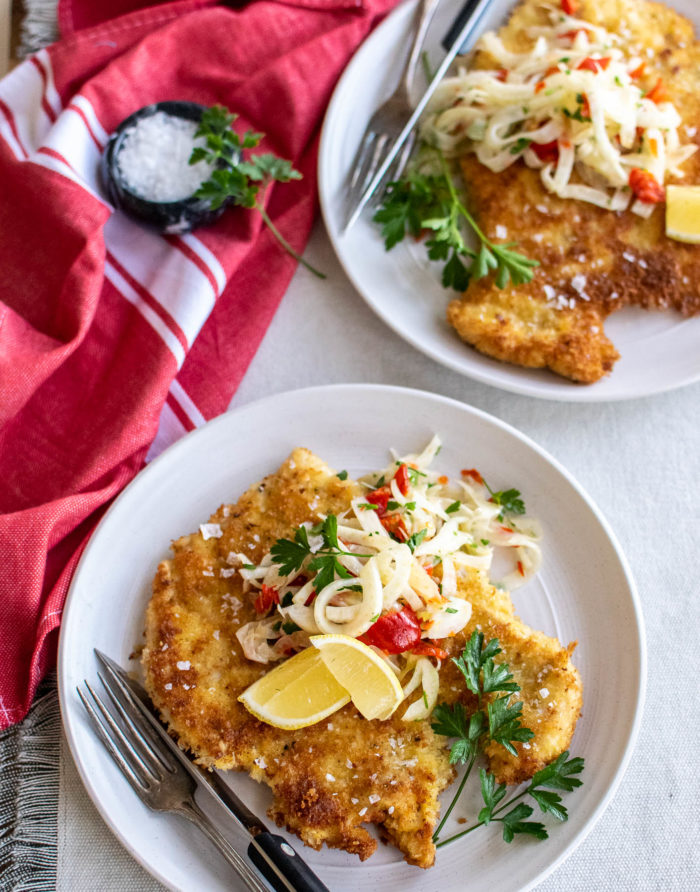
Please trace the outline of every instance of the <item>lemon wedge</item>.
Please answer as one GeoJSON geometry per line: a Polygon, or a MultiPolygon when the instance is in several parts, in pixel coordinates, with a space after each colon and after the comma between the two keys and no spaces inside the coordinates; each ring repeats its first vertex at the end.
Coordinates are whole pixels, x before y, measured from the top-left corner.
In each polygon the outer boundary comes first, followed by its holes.
{"type": "Polygon", "coordinates": [[[285,661],[264,675],[245,690],[238,698],[255,717],[277,728],[291,730],[315,724],[339,709],[350,701],[350,695],[327,668],[320,652],[312,646],[285,661]]]}
{"type": "Polygon", "coordinates": [[[666,218],[666,236],[682,242],[700,244],[700,186],[685,186],[669,185],[667,189],[666,218]]]}
{"type": "Polygon", "coordinates": [[[311,643],[320,655],[325,665],[342,687],[348,691],[354,705],[365,719],[387,719],[396,709],[404,698],[403,690],[393,670],[374,650],[357,639],[340,634],[329,634],[311,637],[311,643]]]}

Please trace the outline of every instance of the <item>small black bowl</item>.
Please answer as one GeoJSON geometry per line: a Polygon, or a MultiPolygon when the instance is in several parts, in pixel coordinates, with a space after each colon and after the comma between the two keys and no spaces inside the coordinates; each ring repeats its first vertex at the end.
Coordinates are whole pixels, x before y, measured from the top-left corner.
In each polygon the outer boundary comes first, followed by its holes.
{"type": "Polygon", "coordinates": [[[214,211],[210,209],[208,200],[192,197],[170,202],[150,201],[130,191],[122,178],[117,161],[127,130],[139,121],[160,111],[172,116],[199,122],[206,107],[193,102],[179,101],[164,101],[143,107],[126,118],[110,136],[102,156],[100,170],[103,185],[112,204],[134,218],[146,223],[160,232],[174,234],[188,232],[196,227],[213,222],[224,212],[225,205],[214,211]]]}

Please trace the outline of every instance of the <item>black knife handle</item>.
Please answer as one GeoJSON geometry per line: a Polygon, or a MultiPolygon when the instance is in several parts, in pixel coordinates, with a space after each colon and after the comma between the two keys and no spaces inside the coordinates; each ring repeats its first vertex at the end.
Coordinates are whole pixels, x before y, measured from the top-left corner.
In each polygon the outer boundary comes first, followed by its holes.
{"type": "Polygon", "coordinates": [[[267,880],[277,892],[330,892],[327,887],[314,873],[288,842],[281,836],[266,831],[256,835],[248,848],[248,856],[267,880]]]}
{"type": "MultiPolygon", "coordinates": [[[[472,15],[480,0],[466,0],[466,2],[450,27],[442,41],[442,47],[448,51],[472,15]]],[[[458,54],[463,53],[461,47],[458,54]]]]}

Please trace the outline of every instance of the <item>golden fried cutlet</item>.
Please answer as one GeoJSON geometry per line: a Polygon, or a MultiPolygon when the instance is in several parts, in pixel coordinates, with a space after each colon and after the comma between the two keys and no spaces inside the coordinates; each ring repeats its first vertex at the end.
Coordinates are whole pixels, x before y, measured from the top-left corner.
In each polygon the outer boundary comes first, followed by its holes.
{"type": "MultiPolygon", "coordinates": [[[[240,626],[256,617],[250,594],[244,592],[239,574],[230,575],[229,553],[243,552],[252,561],[258,561],[278,537],[286,537],[302,522],[346,510],[359,487],[350,480],[340,481],[333,471],[307,450],[297,448],[277,472],[249,489],[235,506],[222,507],[209,521],[220,526],[223,535],[205,540],[199,532],[173,542],[173,557],[159,566],[146,616],[146,646],[142,655],[146,687],[174,736],[206,766],[248,771],[253,778],[270,786],[274,798],[268,814],[316,850],[324,844],[354,853],[364,860],[376,849],[376,841],[362,824],[378,824],[383,838],[397,846],[409,863],[428,868],[436,856],[432,836],[439,814],[438,796],[454,777],[445,738],[435,734],[427,721],[403,723],[399,712],[386,722],[364,720],[350,704],[317,725],[294,731],[279,730],[252,717],[236,697],[271,667],[246,660],[235,634],[240,626]]],[[[582,685],[565,649],[552,639],[529,630],[516,619],[509,596],[495,590],[477,572],[460,580],[475,608],[468,632],[478,623],[488,637],[499,635],[517,681],[523,685],[524,715],[534,721],[535,738],[516,760],[501,752],[492,754],[491,763],[499,778],[510,782],[526,778],[568,746],[580,709],[582,685]],[[546,685],[557,699],[557,710],[535,713],[541,700],[532,685],[546,685]]],[[[441,672],[441,700],[471,699],[456,668],[448,663],[441,672]]],[[[459,653],[465,642],[465,633],[442,643],[453,653],[459,653]]]]}
{"type": "MultiPolygon", "coordinates": [[[[449,304],[448,319],[462,339],[487,355],[522,366],[547,368],[574,381],[591,384],[609,372],[620,355],[604,333],[604,321],[610,313],[630,304],[652,310],[669,308],[689,317],[700,312],[700,248],[666,238],[663,206],[646,220],[628,211],[616,213],[579,201],[560,198],[547,192],[538,173],[520,161],[501,173],[494,173],[469,154],[460,161],[471,207],[481,227],[491,239],[517,242],[522,253],[541,262],[531,283],[498,290],[491,279],[472,282],[464,295],[449,304]]],[[[641,86],[647,90],[661,76],[684,123],[679,130],[683,142],[700,142],[700,43],[696,42],[691,23],[670,8],[643,0],[581,0],[578,16],[624,37],[648,63],[641,86]]],[[[533,39],[525,34],[527,28],[547,21],[539,0],[527,0],[517,7],[501,35],[508,49],[521,52],[530,48],[533,39]]],[[[700,151],[682,165],[684,184],[700,184],[700,151]]],[[[477,67],[494,67],[483,52],[474,59],[477,67]]]]}

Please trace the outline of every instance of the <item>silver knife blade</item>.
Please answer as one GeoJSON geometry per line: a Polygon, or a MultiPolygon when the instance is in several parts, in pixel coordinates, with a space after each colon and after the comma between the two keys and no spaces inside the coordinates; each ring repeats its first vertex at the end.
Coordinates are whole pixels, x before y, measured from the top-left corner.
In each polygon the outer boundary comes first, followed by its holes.
{"type": "Polygon", "coordinates": [[[344,235],[357,220],[369,200],[379,185],[394,159],[417,123],[428,102],[457,54],[465,49],[468,41],[472,36],[484,13],[493,0],[480,0],[469,19],[459,32],[418,104],[395,141],[384,161],[362,195],[354,211],[347,221],[342,231],[344,235]]]}

